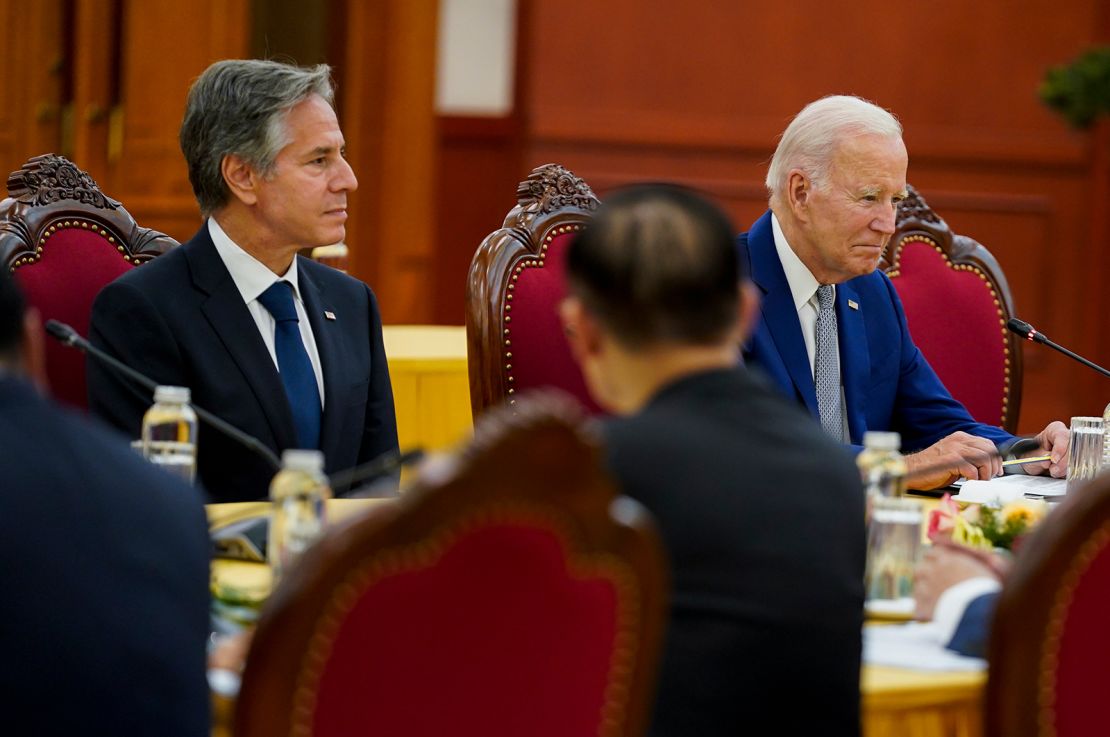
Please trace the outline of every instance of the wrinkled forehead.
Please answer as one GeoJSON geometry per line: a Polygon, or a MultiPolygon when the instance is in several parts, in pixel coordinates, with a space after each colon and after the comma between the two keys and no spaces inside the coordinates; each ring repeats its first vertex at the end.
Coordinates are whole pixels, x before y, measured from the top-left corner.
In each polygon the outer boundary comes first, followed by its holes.
{"type": "Polygon", "coordinates": [[[870,134],[860,135],[846,135],[839,139],[833,151],[830,162],[830,173],[839,178],[853,181],[859,185],[867,183],[885,188],[900,190],[905,188],[908,163],[908,154],[902,138],[870,134]]]}

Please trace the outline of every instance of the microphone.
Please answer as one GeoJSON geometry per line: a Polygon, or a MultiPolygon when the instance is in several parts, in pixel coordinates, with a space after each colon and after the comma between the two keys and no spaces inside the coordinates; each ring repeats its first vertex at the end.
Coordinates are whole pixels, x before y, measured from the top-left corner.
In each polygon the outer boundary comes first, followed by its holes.
{"type": "Polygon", "coordinates": [[[371,481],[422,460],[425,454],[423,448],[416,448],[404,452],[390,451],[360,466],[337,472],[329,477],[329,482],[332,489],[347,487],[352,487],[347,491],[335,494],[336,498],[359,498],[361,494],[355,485],[367,481],[371,481]]]}
{"type": "Polygon", "coordinates": [[[1043,344],[1104,375],[1110,377],[1110,371],[1055,343],[1042,333],[1038,332],[1031,324],[1017,318],[1012,317],[1007,322],[1008,329],[1030,341],[1043,344]]]}
{"type": "MultiPolygon", "coordinates": [[[[95,358],[153,393],[158,385],[155,381],[107,353],[94,346],[68,325],[52,319],[46,321],[44,327],[47,333],[65,345],[75,348],[95,358]]],[[[281,468],[280,461],[270,448],[257,439],[195,404],[189,403],[199,418],[212,427],[264,458],[275,472],[281,468]]]]}

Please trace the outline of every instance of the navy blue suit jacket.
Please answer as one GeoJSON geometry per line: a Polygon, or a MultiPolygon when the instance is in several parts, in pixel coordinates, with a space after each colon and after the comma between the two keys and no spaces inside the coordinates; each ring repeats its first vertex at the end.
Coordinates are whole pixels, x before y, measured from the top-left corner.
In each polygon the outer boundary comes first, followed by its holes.
{"type": "Polygon", "coordinates": [[[209,696],[206,678],[206,647],[209,630],[208,535],[200,493],[141,459],[127,446],[126,439],[43,400],[29,383],[0,376],[0,560],[5,561],[0,573],[0,693],[37,735],[165,735],[169,737],[206,737],[209,733],[209,696]]]}
{"type": "MultiPolygon", "coordinates": [[[[999,427],[978,423],[949,393],[912,340],[900,300],[889,278],[879,270],[837,285],[836,302],[842,379],[851,444],[861,445],[864,432],[871,430],[900,432],[904,452],[918,451],[959,430],[1003,445],[1015,439],[999,427]]],[[[762,369],[784,393],[806,406],[814,417],[819,416],[811,367],[789,285],[775,247],[769,211],[737,239],[741,257],[762,295],[761,320],[744,350],[745,361],[762,369]]]]}
{"type": "MultiPolygon", "coordinates": [[[[296,445],[295,426],[280,376],[246,304],[212,242],[206,223],[190,241],[108,284],[93,304],[90,332],[91,342],[162,383],[191,387],[193,402],[261,440],[277,454],[296,445]]],[[[328,474],[362,464],[397,448],[396,420],[376,298],[366,284],[331,268],[298,256],[298,282],[321,360],[325,392],[320,441],[328,474]]],[[[265,498],[274,472],[264,460],[202,423],[198,437],[198,476],[214,502],[239,501],[265,498]]],[[[90,409],[131,437],[139,437],[142,417],[152,398],[91,358],[87,366],[90,409]]]]}

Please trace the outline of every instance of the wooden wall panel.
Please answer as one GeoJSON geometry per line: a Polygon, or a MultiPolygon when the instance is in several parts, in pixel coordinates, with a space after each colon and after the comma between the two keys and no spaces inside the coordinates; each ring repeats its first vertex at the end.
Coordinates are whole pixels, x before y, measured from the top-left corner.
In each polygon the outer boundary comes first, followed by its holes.
{"type": "Polygon", "coordinates": [[[186,166],[178,145],[178,132],[184,111],[186,93],[193,80],[211,63],[222,58],[244,58],[249,46],[249,0],[198,0],[188,3],[153,3],[130,0],[122,5],[120,104],[115,124],[122,128],[105,140],[108,169],[101,183],[105,190],[122,200],[140,223],[182,240],[191,237],[202,221],[188,181],[186,166]],[[118,144],[111,143],[111,136],[118,135],[118,144]]]}
{"type": "Polygon", "coordinates": [[[62,0],[44,0],[32,3],[0,0],[0,28],[5,29],[3,42],[0,46],[0,63],[5,72],[0,76],[0,163],[0,172],[5,180],[8,173],[20,167],[29,157],[58,149],[61,143],[65,80],[68,64],[62,0]]]}
{"type": "MultiPolygon", "coordinates": [[[[533,0],[524,34],[526,52],[524,170],[549,160],[565,164],[601,191],[632,180],[655,179],[677,180],[708,192],[726,207],[740,227],[746,227],[766,208],[762,179],[778,133],[805,103],[832,92],[860,94],[893,110],[904,123],[910,156],[909,179],[958,232],[973,236],[993,251],[1007,272],[1021,314],[1058,340],[1110,361],[1105,317],[1110,306],[1090,266],[1108,267],[1104,204],[1091,206],[1097,155],[1110,162],[1110,128],[1102,145],[1092,134],[1071,131],[1039,102],[1035,94],[1046,67],[1066,62],[1090,45],[1108,38],[1110,14],[1098,0],[1032,0],[1019,8],[1000,0],[969,4],[958,0],[896,5],[869,0],[855,3],[735,3],[722,0],[680,4],[658,0],[610,0],[600,24],[595,4],[580,1],[533,0]]],[[[1028,348],[1021,429],[1035,431],[1051,418],[1099,412],[1110,395],[1103,380],[1036,345],[1028,348]]]]}

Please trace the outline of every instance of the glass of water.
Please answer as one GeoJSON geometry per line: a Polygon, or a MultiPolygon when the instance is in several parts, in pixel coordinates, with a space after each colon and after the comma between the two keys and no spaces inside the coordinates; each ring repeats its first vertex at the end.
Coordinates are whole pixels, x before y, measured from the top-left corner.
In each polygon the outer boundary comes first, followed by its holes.
{"type": "Polygon", "coordinates": [[[868,600],[894,600],[911,598],[913,594],[913,575],[922,543],[922,525],[924,516],[920,501],[911,498],[879,497],[874,499],[869,527],[866,572],[866,591],[868,600]]]}
{"type": "Polygon", "coordinates": [[[1067,481],[1068,494],[1077,486],[1098,474],[1102,462],[1104,421],[1101,417],[1073,417],[1071,421],[1067,481]]]}

